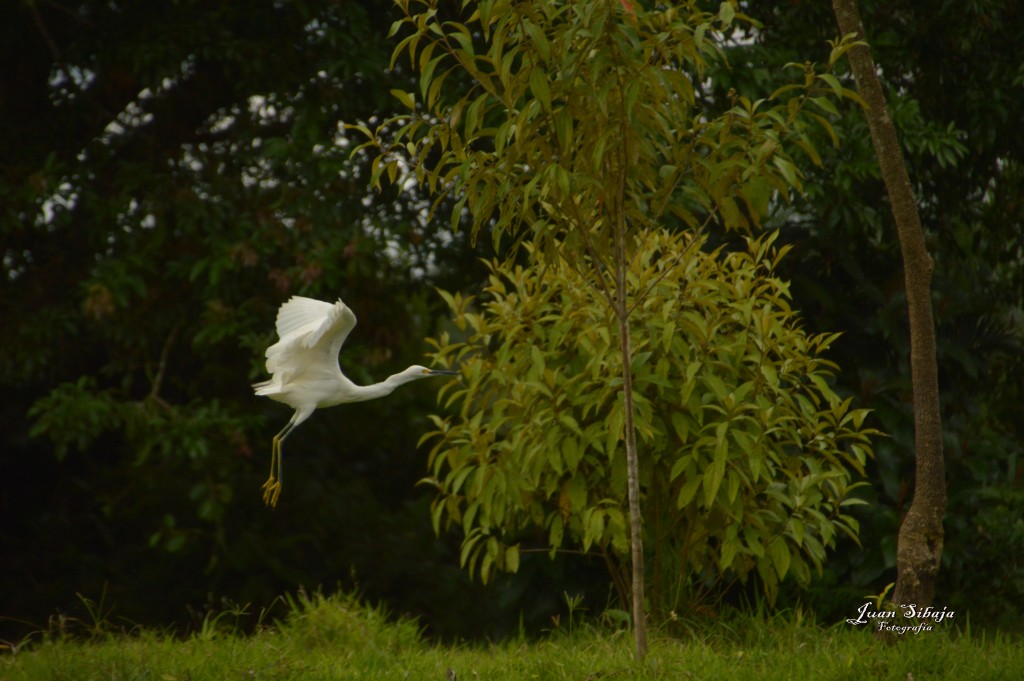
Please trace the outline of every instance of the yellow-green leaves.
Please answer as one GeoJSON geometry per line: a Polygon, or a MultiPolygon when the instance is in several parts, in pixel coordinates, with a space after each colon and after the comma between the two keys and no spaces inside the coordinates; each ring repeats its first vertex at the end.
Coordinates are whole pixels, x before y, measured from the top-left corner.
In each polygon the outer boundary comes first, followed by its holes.
{"type": "MultiPolygon", "coordinates": [[[[642,486],[649,528],[674,528],[658,535],[659,555],[685,551],[685,565],[649,564],[654,571],[713,569],[733,575],[759,574],[769,598],[786,575],[804,582],[821,564],[839,532],[856,537],[857,525],[847,509],[858,500],[850,496],[870,450],[864,412],[833,393],[829,381],[834,366],[820,355],[836,338],[835,334],[808,335],[789,305],[786,284],[772,272],[780,256],[771,236],[750,241],[748,250],[710,252],[660,231],[640,235],[630,278],[645,296],[632,312],[637,432],[643,444],[642,486]],[[685,248],[686,258],[669,268],[668,263],[685,248]]],[[[578,274],[582,263],[562,262],[542,268],[521,268],[495,262],[485,297],[478,301],[442,292],[464,337],[436,340],[434,362],[443,366],[460,365],[463,377],[450,401],[451,416],[434,418],[430,458],[436,523],[461,526],[465,539],[464,562],[485,577],[518,564],[509,558],[527,527],[536,526],[552,551],[564,548],[603,553],[624,562],[628,555],[620,357],[612,314],[595,289],[578,274]]]]}
{"type": "Polygon", "coordinates": [[[837,142],[830,120],[837,115],[833,99],[860,99],[830,71],[855,41],[849,38],[834,42],[828,65],[793,64],[797,80],[758,100],[732,94],[732,108],[720,115],[698,109],[705,66],[721,57],[714,37],[738,22],[751,23],[733,0],[724,0],[713,13],[692,2],[625,13],[616,2],[553,3],[540,0],[465,2],[461,14],[430,0],[399,0],[407,15],[391,28],[398,37],[391,66],[407,62],[420,73],[418,96],[401,90],[392,91],[405,113],[384,123],[359,152],[371,147],[388,160],[377,165],[371,181],[396,180],[399,157],[435,198],[435,207],[449,195],[458,206],[452,226],[468,215],[473,236],[485,230],[499,243],[557,239],[601,225],[593,240],[600,246],[616,221],[598,222],[594,213],[615,204],[632,228],[654,229],[673,217],[692,228],[705,222],[707,212],[724,228],[749,232],[760,227],[762,216],[802,187],[802,174],[791,152],[798,148],[811,162],[821,163],[808,127],[821,127],[837,142]]]}
{"type": "Polygon", "coordinates": [[[391,89],[390,92],[395,98],[399,100],[404,107],[411,110],[415,110],[416,107],[415,102],[415,96],[411,93],[398,89],[391,89]]]}

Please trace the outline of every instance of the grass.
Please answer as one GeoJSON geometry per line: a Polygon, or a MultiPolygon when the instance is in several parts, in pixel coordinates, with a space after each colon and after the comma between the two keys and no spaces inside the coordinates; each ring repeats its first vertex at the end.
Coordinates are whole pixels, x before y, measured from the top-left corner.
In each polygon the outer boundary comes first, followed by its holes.
{"type": "Polygon", "coordinates": [[[882,644],[866,630],[844,624],[823,628],[792,614],[766,618],[747,617],[713,625],[683,638],[654,635],[645,663],[635,663],[630,633],[572,623],[537,640],[522,639],[490,645],[475,644],[447,645],[424,641],[415,622],[389,620],[380,609],[369,608],[350,596],[299,596],[290,600],[291,611],[283,620],[247,636],[236,633],[225,614],[207,619],[200,631],[185,639],[149,630],[116,633],[95,629],[86,637],[50,632],[11,648],[0,657],[0,681],[46,680],[105,681],[292,680],[315,681],[417,679],[443,681],[451,668],[460,681],[549,679],[578,681],[671,679],[788,681],[793,679],[836,680],[890,679],[895,681],[1020,679],[1024,664],[1024,645],[1010,635],[980,636],[944,629],[907,635],[896,647],[882,644]]]}

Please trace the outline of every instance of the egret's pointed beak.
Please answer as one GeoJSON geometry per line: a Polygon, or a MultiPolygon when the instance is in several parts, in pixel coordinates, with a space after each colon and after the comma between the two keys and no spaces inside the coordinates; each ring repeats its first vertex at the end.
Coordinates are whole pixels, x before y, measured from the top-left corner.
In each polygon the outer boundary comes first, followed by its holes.
{"type": "Polygon", "coordinates": [[[428,371],[428,375],[458,375],[460,372],[453,370],[429,369],[428,371]]]}

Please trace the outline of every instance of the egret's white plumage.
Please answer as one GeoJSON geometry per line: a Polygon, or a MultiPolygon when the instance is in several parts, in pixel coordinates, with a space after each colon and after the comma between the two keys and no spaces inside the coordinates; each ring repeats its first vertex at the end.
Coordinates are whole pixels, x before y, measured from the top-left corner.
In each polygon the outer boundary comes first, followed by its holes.
{"type": "Polygon", "coordinates": [[[263,486],[264,502],[275,507],[281,490],[281,444],[293,429],[311,416],[316,409],[344,403],[362,401],[385,396],[404,383],[431,376],[457,373],[452,371],[434,370],[415,365],[378,383],[367,386],[358,386],[345,377],[338,364],[338,355],[343,344],[356,324],[355,315],[340,299],[334,304],[296,296],[280,306],[275,325],[280,340],[266,350],[266,367],[271,376],[269,380],[253,384],[256,395],[265,396],[290,406],[296,411],[286,426],[274,437],[270,474],[263,486]]]}

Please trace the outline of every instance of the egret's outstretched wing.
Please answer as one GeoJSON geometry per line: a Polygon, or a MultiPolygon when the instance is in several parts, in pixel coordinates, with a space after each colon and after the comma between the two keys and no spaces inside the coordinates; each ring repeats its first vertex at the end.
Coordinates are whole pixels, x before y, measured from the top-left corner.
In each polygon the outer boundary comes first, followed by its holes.
{"type": "Polygon", "coordinates": [[[307,333],[317,329],[331,314],[340,302],[334,304],[304,297],[294,296],[280,306],[276,320],[276,328],[278,335],[282,340],[295,333],[300,331],[307,333]]]}
{"type": "Polygon", "coordinates": [[[326,316],[320,324],[303,342],[304,347],[311,349],[321,347],[332,360],[336,360],[342,346],[356,324],[356,318],[353,312],[339,298],[336,303],[330,306],[326,316]]]}
{"type": "Polygon", "coordinates": [[[356,324],[355,314],[340,300],[333,304],[302,297],[293,297],[281,306],[278,313],[276,325],[280,340],[266,350],[267,371],[272,374],[271,380],[257,386],[257,394],[271,394],[278,391],[299,376],[314,377],[332,376],[340,373],[337,357],[343,343],[356,324]]]}

